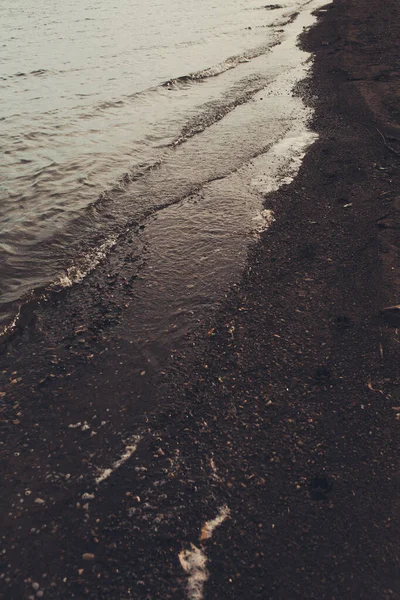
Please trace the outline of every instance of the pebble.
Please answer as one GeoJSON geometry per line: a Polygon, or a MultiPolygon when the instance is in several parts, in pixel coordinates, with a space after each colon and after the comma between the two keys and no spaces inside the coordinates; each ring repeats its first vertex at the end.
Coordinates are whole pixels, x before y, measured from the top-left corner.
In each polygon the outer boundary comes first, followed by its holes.
{"type": "Polygon", "coordinates": [[[94,554],[90,553],[85,553],[82,555],[82,559],[86,561],[89,561],[94,560],[95,556],[94,554]]]}
{"type": "Polygon", "coordinates": [[[37,504],[44,504],[45,502],[46,501],[40,498],[36,498],[34,502],[37,504]]]}
{"type": "Polygon", "coordinates": [[[88,493],[84,493],[82,496],[82,499],[85,500],[90,500],[95,498],[95,494],[88,493]]]}
{"type": "Polygon", "coordinates": [[[39,583],[35,582],[33,583],[32,584],[32,588],[36,591],[38,591],[40,587],[39,583]]]}

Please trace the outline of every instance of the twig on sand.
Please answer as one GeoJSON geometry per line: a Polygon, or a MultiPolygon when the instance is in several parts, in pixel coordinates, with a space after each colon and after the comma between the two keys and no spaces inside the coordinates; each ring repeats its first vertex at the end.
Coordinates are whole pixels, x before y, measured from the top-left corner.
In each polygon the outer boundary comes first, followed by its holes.
{"type": "MultiPolygon", "coordinates": [[[[376,130],[382,138],[385,146],[386,147],[397,156],[400,156],[400,152],[399,152],[387,143],[386,137],[384,135],[377,127],[376,130]]],[[[368,128],[366,128],[369,134],[374,138],[373,134],[370,132],[368,128]]]]}

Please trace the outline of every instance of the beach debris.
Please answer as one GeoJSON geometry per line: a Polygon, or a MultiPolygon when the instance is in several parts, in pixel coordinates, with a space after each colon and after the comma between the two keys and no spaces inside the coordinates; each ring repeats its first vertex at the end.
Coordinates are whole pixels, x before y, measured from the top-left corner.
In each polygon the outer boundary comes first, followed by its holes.
{"type": "Polygon", "coordinates": [[[38,504],[41,505],[45,504],[45,500],[41,498],[36,498],[34,502],[36,503],[34,504],[38,504]]]}
{"type": "Polygon", "coordinates": [[[379,389],[375,389],[372,384],[372,382],[368,382],[367,386],[370,390],[374,392],[383,394],[383,391],[379,389]]]}
{"type": "Polygon", "coordinates": [[[381,310],[380,313],[384,320],[387,325],[397,328],[400,327],[400,305],[394,305],[381,310]]]}
{"type": "Polygon", "coordinates": [[[346,203],[348,204],[344,204],[343,207],[344,208],[348,208],[353,206],[353,204],[351,203],[346,203]]]}
{"type": "Polygon", "coordinates": [[[211,477],[216,480],[220,480],[220,478],[217,472],[217,470],[214,459],[212,456],[210,459],[210,465],[212,470],[212,474],[211,477]]]}

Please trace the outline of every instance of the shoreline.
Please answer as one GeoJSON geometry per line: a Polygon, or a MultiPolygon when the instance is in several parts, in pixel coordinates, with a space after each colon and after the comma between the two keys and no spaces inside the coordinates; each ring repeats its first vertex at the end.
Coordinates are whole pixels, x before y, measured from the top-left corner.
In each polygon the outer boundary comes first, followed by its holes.
{"type": "MultiPolygon", "coordinates": [[[[301,85],[299,92],[316,105],[313,126],[319,137],[307,154],[293,183],[267,196],[265,207],[278,217],[252,249],[240,284],[233,288],[208,326],[188,338],[154,388],[143,382],[137,392],[160,407],[135,419],[120,401],[129,390],[129,376],[117,378],[118,355],[112,356],[100,390],[92,388],[97,373],[86,360],[79,369],[88,372],[85,391],[78,377],[65,394],[51,378],[44,380],[30,408],[24,406],[24,393],[16,391],[13,406],[3,417],[2,502],[5,507],[13,490],[12,512],[2,516],[6,552],[2,593],[4,598],[23,598],[36,595],[36,582],[46,598],[183,598],[190,574],[190,548],[195,544],[210,576],[204,587],[207,598],[352,598],[391,598],[399,596],[398,462],[399,426],[394,408],[399,405],[399,345],[395,328],[387,327],[378,312],[386,306],[398,304],[397,226],[400,176],[395,136],[399,126],[393,107],[396,96],[400,8],[391,0],[382,8],[377,0],[334,0],[302,42],[315,56],[312,78],[301,85]],[[101,443],[102,449],[87,466],[90,474],[98,465],[100,475],[82,480],[46,472],[47,457],[56,455],[72,474],[80,453],[88,457],[101,443]],[[107,419],[117,424],[133,426],[142,439],[125,438],[123,446],[115,426],[101,438],[107,419]],[[97,402],[99,424],[85,429],[84,410],[97,402]],[[71,455],[63,429],[54,437],[54,425],[65,421],[77,452],[71,455]],[[24,411],[24,432],[18,446],[24,457],[10,455],[24,411]],[[102,485],[101,473],[118,468],[118,475],[102,485]],[[210,526],[223,514],[227,516],[207,538],[210,526]],[[20,500],[31,504],[26,513],[19,509],[20,500]]],[[[43,349],[51,368],[55,348],[43,349]]],[[[78,331],[75,347],[86,344],[78,331]]],[[[16,373],[29,381],[36,374],[16,373]]]]}

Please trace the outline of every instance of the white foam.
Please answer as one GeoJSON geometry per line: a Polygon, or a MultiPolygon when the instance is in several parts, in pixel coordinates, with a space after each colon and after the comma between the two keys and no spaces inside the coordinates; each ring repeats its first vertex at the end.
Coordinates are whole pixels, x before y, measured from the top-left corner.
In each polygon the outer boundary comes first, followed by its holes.
{"type": "Polygon", "coordinates": [[[20,317],[21,313],[21,307],[19,307],[17,313],[10,323],[4,327],[2,331],[0,331],[0,337],[4,336],[14,329],[20,317]]]}
{"type": "Polygon", "coordinates": [[[270,226],[275,220],[274,215],[272,211],[267,209],[262,210],[257,212],[256,216],[251,219],[254,223],[254,231],[257,235],[267,230],[270,226]]]}
{"type": "Polygon", "coordinates": [[[211,538],[216,528],[222,524],[230,516],[230,509],[225,505],[220,508],[216,517],[204,524],[201,530],[200,537],[201,548],[199,548],[192,543],[190,549],[182,550],[178,556],[181,566],[188,575],[188,579],[186,589],[188,600],[202,600],[204,593],[204,586],[209,577],[209,572],[207,568],[208,559],[204,550],[204,543],[211,538]]]}
{"type": "MultiPolygon", "coordinates": [[[[102,243],[98,248],[88,253],[83,257],[79,266],[73,265],[66,269],[65,273],[61,273],[55,281],[49,285],[49,289],[58,291],[64,288],[72,287],[74,284],[82,282],[100,263],[106,257],[109,252],[116,244],[118,240],[118,235],[113,235],[102,243]]],[[[21,315],[21,305],[18,309],[17,313],[11,322],[4,327],[0,332],[0,337],[4,336],[15,329],[21,315]]],[[[24,304],[34,297],[34,293],[32,291],[24,303],[24,304]]],[[[47,299],[46,293],[42,293],[40,299],[47,299]]]]}
{"type": "Polygon", "coordinates": [[[200,543],[211,538],[213,534],[215,529],[219,526],[229,517],[230,513],[230,509],[225,505],[220,508],[218,515],[213,519],[205,523],[202,528],[200,538],[200,543]]]}
{"type": "Polygon", "coordinates": [[[95,478],[96,486],[103,482],[110,477],[110,475],[118,469],[133,455],[137,448],[138,443],[140,442],[141,438],[140,436],[133,436],[130,441],[128,445],[126,446],[124,451],[120,458],[113,463],[111,467],[100,470],[99,476],[95,478]]]}
{"type": "Polygon", "coordinates": [[[201,550],[193,544],[191,544],[191,549],[183,550],[179,555],[179,560],[182,567],[188,575],[187,590],[187,597],[191,600],[202,600],[204,585],[210,575],[206,567],[207,563],[207,558],[203,551],[201,550]]]}
{"type": "Polygon", "coordinates": [[[290,184],[294,179],[298,173],[305,155],[308,149],[314,141],[318,138],[317,134],[307,129],[307,123],[309,119],[308,111],[304,111],[303,118],[287,133],[285,137],[272,146],[270,150],[253,161],[254,168],[258,170],[259,174],[253,177],[251,184],[261,193],[266,194],[276,191],[284,185],[290,184]]]}
{"type": "MultiPolygon", "coordinates": [[[[273,54],[279,54],[283,67],[282,71],[266,90],[268,97],[277,98],[281,97],[284,105],[288,107],[287,122],[288,127],[283,137],[273,144],[269,150],[252,161],[252,173],[251,184],[256,191],[264,195],[275,191],[284,185],[290,184],[297,175],[307,150],[318,138],[317,134],[309,129],[309,124],[314,112],[312,108],[305,105],[301,97],[292,93],[297,84],[309,75],[312,65],[312,55],[300,48],[297,44],[298,36],[315,22],[316,17],[311,13],[324,3],[320,0],[316,0],[307,3],[307,8],[301,11],[298,17],[288,27],[282,43],[274,49],[273,54]]],[[[260,92],[258,98],[265,97],[266,93],[260,92]]]]}
{"type": "Polygon", "coordinates": [[[118,235],[113,235],[107,239],[97,248],[86,254],[78,267],[74,265],[68,268],[65,272],[61,274],[56,282],[51,286],[54,288],[61,288],[70,287],[76,283],[82,282],[84,278],[98,266],[101,261],[106,257],[108,253],[116,244],[118,240],[118,235]]]}

